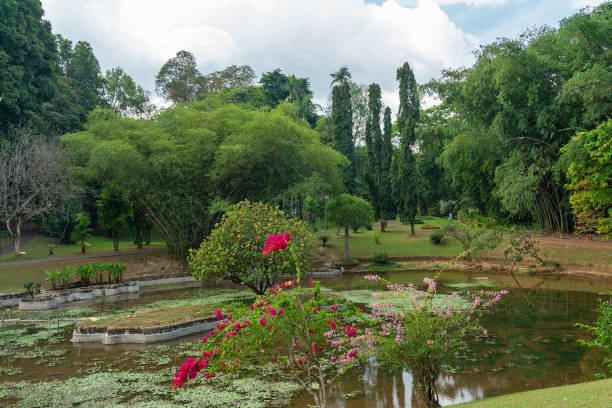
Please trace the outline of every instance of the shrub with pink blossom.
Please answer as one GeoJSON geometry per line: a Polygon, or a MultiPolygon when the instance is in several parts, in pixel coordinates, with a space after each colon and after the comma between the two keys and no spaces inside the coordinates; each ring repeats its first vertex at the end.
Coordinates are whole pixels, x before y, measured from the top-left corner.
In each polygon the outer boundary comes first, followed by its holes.
{"type": "MultiPolygon", "coordinates": [[[[300,270],[297,266],[297,278],[269,288],[266,295],[260,297],[248,307],[234,307],[227,310],[217,310],[216,315],[220,321],[203,339],[204,349],[201,355],[188,359],[181,365],[172,382],[172,388],[182,388],[186,382],[200,375],[207,379],[223,373],[236,371],[246,364],[260,364],[271,361],[277,364],[312,396],[316,405],[320,407],[326,407],[326,386],[337,376],[373,352],[373,333],[367,330],[360,330],[348,321],[348,317],[361,316],[360,311],[346,302],[331,298],[323,298],[318,281],[309,280],[310,289],[303,289],[300,284],[300,270]]],[[[268,241],[265,252],[287,251],[285,236],[273,235],[268,241]]]]}
{"type": "Polygon", "coordinates": [[[426,290],[419,290],[412,285],[392,283],[377,276],[368,276],[367,279],[384,283],[393,296],[403,297],[404,302],[393,302],[402,306],[395,306],[389,302],[376,302],[372,304],[371,316],[377,324],[376,339],[378,361],[391,369],[400,369],[406,367],[411,371],[414,383],[418,393],[428,407],[439,407],[436,381],[443,366],[456,363],[458,355],[465,346],[465,340],[471,336],[489,336],[488,332],[479,325],[479,317],[501,299],[508,291],[481,291],[473,296],[468,303],[457,302],[457,292],[445,298],[436,297],[436,280],[425,278],[426,290]]]}

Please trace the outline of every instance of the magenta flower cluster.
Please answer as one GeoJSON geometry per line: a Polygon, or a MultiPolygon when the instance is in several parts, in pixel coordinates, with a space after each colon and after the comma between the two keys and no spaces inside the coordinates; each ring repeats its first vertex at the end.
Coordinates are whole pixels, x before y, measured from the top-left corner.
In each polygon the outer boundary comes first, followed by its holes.
{"type": "Polygon", "coordinates": [[[275,252],[286,249],[290,240],[291,240],[290,234],[291,233],[287,232],[283,234],[274,235],[270,235],[267,239],[262,252],[263,255],[269,255],[273,252],[275,252]]]}

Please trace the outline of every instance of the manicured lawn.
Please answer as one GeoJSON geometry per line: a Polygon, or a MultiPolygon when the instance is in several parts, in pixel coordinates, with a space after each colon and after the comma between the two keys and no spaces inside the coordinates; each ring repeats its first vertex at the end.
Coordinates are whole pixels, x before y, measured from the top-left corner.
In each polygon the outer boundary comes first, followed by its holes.
{"type": "MultiPolygon", "coordinates": [[[[26,245],[22,249],[26,254],[17,258],[13,252],[0,256],[0,261],[26,260],[30,259],[49,258],[61,256],[81,255],[81,246],[74,244],[67,245],[65,244],[56,244],[54,251],[54,255],[50,256],[48,246],[50,242],[49,238],[37,235],[26,245]]],[[[112,238],[94,236],[89,239],[90,246],[86,249],[87,253],[96,253],[110,251],[114,250],[112,238]]],[[[131,239],[122,239],[119,243],[119,250],[125,249],[138,248],[131,239]]],[[[163,241],[157,240],[152,242],[149,247],[162,246],[166,244],[163,241]]],[[[5,237],[2,241],[3,244],[9,242],[5,237]]]]}
{"type": "Polygon", "coordinates": [[[475,408],[569,408],[579,407],[600,408],[608,408],[612,407],[612,379],[596,381],[566,386],[550,388],[506,395],[465,404],[458,405],[458,407],[475,408]]]}
{"type": "MultiPolygon", "coordinates": [[[[351,256],[358,258],[370,258],[375,252],[385,252],[390,256],[452,256],[460,253],[460,246],[453,240],[444,240],[441,244],[435,245],[429,241],[429,237],[434,230],[422,229],[423,225],[430,224],[442,226],[449,222],[445,219],[427,217],[422,224],[415,225],[415,236],[411,236],[409,229],[401,229],[397,227],[388,227],[385,233],[381,233],[378,227],[371,231],[361,230],[356,233],[351,231],[349,241],[351,256]],[[379,244],[374,240],[379,237],[379,244]]],[[[327,243],[328,251],[337,257],[341,257],[344,243],[343,231],[340,235],[330,235],[327,243]]]]}
{"type": "MultiPolygon", "coordinates": [[[[371,258],[376,252],[385,252],[390,256],[457,256],[461,251],[461,246],[454,240],[445,238],[441,244],[435,245],[430,242],[429,237],[435,230],[423,229],[424,225],[436,225],[441,227],[449,223],[448,219],[432,217],[418,217],[424,224],[415,224],[415,236],[410,235],[409,225],[389,227],[385,233],[381,233],[378,227],[371,231],[361,230],[356,233],[351,231],[349,241],[351,256],[357,258],[371,258]],[[374,240],[379,236],[379,244],[374,240]]],[[[612,264],[612,247],[586,247],[570,241],[544,242],[537,244],[541,250],[540,255],[543,259],[559,262],[582,262],[596,264],[612,264]]],[[[334,256],[337,260],[342,257],[344,239],[343,231],[338,235],[328,235],[327,247],[323,252],[334,256]]],[[[508,238],[504,237],[495,250],[482,251],[476,255],[498,258],[502,259],[504,250],[508,245],[508,238]]]]}

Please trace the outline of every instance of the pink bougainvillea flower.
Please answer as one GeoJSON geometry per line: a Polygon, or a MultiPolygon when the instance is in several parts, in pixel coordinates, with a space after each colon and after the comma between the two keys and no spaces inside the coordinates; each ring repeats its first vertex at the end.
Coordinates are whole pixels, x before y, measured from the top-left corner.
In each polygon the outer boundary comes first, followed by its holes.
{"type": "Polygon", "coordinates": [[[262,327],[265,327],[266,325],[266,320],[265,318],[261,318],[259,321],[262,327]]]}
{"type": "Polygon", "coordinates": [[[338,310],[338,306],[336,305],[332,305],[331,308],[332,311],[336,311],[338,310]]]}
{"type": "Polygon", "coordinates": [[[427,344],[429,345],[433,345],[434,343],[434,341],[432,340],[427,340],[427,344]]]}
{"type": "Polygon", "coordinates": [[[208,339],[205,335],[202,339],[202,342],[207,342],[208,339]]]}
{"type": "Polygon", "coordinates": [[[336,329],[336,325],[334,321],[330,321],[328,324],[334,329],[336,329]]]}
{"type": "Polygon", "coordinates": [[[219,319],[223,318],[223,314],[221,310],[220,309],[216,309],[216,316],[214,316],[218,319],[219,319]]]}
{"type": "Polygon", "coordinates": [[[337,360],[337,358],[335,357],[331,357],[331,361],[334,362],[338,361],[337,360]]]}
{"type": "Polygon", "coordinates": [[[310,278],[308,282],[308,284],[312,284],[313,282],[313,278],[310,278]]]}

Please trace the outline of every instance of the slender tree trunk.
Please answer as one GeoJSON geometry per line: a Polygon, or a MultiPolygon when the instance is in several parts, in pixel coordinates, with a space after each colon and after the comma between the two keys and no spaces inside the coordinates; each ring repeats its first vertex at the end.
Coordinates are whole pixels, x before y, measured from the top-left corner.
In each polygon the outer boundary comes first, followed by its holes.
{"type": "Polygon", "coordinates": [[[386,221],[382,218],[379,220],[380,224],[380,232],[383,233],[385,232],[386,228],[386,221]]]}
{"type": "Polygon", "coordinates": [[[86,252],[86,246],[84,240],[81,247],[81,252],[84,253],[86,252]]]}
{"type": "Polygon", "coordinates": [[[414,217],[410,217],[410,221],[411,235],[413,235],[414,237],[415,233],[414,222],[414,217]]]}
{"type": "Polygon", "coordinates": [[[345,232],[344,237],[344,248],[343,257],[345,261],[347,261],[351,259],[349,249],[349,241],[348,243],[349,237],[349,228],[350,227],[346,226],[344,228],[345,232]]]}
{"type": "Polygon", "coordinates": [[[112,231],[113,239],[114,251],[118,251],[119,249],[119,242],[118,231],[117,229],[113,229],[112,231]]]}
{"type": "Polygon", "coordinates": [[[10,221],[7,221],[7,227],[10,233],[14,240],[14,248],[15,254],[16,256],[20,256],[21,249],[20,245],[21,239],[21,232],[22,224],[21,220],[17,220],[15,223],[14,229],[10,229],[10,221]]]}

